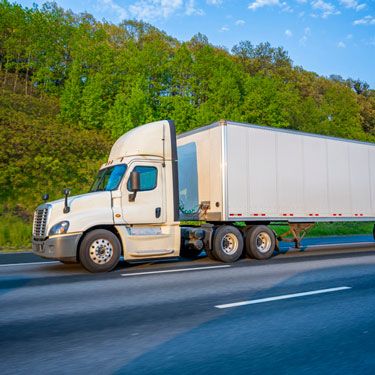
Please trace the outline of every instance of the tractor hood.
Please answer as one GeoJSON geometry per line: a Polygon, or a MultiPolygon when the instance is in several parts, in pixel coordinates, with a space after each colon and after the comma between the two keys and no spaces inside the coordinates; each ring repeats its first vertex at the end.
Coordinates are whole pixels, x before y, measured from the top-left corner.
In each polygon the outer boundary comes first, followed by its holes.
{"type": "Polygon", "coordinates": [[[68,233],[81,232],[96,225],[113,224],[113,214],[111,204],[111,191],[100,191],[69,197],[68,200],[68,205],[70,209],[69,213],[64,213],[64,199],[55,200],[46,204],[41,205],[36,209],[48,208],[47,228],[46,233],[47,235],[53,225],[63,221],[69,221],[69,226],[68,233]]]}

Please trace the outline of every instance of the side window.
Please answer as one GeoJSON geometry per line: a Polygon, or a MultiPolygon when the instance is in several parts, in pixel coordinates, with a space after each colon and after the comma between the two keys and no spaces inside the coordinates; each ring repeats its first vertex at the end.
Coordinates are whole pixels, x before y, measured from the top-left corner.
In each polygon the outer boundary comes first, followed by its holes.
{"type": "MultiPolygon", "coordinates": [[[[136,166],[133,171],[137,171],[140,175],[140,191],[149,191],[155,189],[157,185],[157,169],[156,167],[146,166],[136,166]]],[[[130,180],[128,180],[127,187],[129,191],[130,189],[130,180]]]]}

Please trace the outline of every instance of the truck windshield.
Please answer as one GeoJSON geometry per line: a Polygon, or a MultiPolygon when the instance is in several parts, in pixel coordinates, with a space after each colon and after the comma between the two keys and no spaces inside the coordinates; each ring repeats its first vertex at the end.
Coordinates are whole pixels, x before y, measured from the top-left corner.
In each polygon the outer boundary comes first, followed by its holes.
{"type": "Polygon", "coordinates": [[[117,165],[106,168],[99,171],[97,176],[89,192],[104,191],[111,191],[117,189],[127,169],[127,165],[121,164],[122,165],[117,165]]]}

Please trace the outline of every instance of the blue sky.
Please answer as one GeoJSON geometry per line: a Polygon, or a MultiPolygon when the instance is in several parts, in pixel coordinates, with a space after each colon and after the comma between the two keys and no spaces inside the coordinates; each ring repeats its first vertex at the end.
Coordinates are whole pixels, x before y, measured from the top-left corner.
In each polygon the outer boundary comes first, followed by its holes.
{"type": "MultiPolygon", "coordinates": [[[[212,44],[226,46],[229,50],[241,40],[250,40],[253,44],[268,41],[274,46],[283,46],[289,53],[295,64],[322,75],[338,74],[346,78],[350,77],[368,82],[375,89],[375,0],[210,0],[57,0],[58,5],[66,9],[70,9],[77,13],[87,11],[100,20],[105,19],[116,24],[125,18],[141,19],[154,25],[180,40],[188,40],[195,34],[199,32],[206,34],[212,44]]],[[[25,6],[30,6],[34,3],[41,4],[45,1],[22,0],[17,2],[25,6]]]]}

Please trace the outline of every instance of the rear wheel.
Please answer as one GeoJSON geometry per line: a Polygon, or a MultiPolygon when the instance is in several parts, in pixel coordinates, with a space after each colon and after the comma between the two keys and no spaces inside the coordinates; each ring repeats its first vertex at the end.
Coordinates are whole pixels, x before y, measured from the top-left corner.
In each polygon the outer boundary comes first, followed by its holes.
{"type": "Polygon", "coordinates": [[[118,264],[121,253],[121,246],[119,241],[115,234],[107,230],[99,229],[88,233],[84,238],[79,249],[79,256],[82,266],[90,272],[107,272],[113,269],[118,264]]]}
{"type": "Polygon", "coordinates": [[[246,251],[249,257],[261,260],[270,258],[272,255],[275,249],[276,240],[274,232],[266,226],[262,225],[250,227],[246,234],[246,251]]]}
{"type": "Polygon", "coordinates": [[[242,234],[236,227],[228,225],[223,225],[216,229],[213,239],[213,243],[212,254],[216,259],[227,263],[234,262],[239,259],[242,254],[244,245],[243,240],[242,234]]]}
{"type": "Polygon", "coordinates": [[[209,259],[217,261],[218,260],[220,259],[217,259],[213,252],[213,249],[205,249],[206,254],[209,259]]]}

